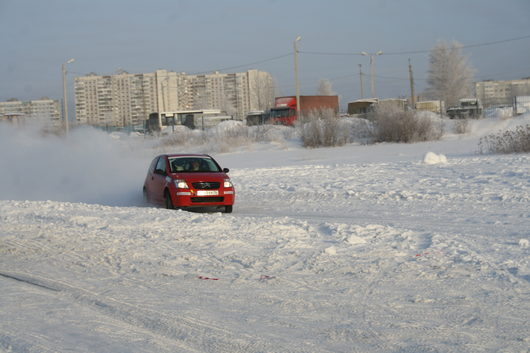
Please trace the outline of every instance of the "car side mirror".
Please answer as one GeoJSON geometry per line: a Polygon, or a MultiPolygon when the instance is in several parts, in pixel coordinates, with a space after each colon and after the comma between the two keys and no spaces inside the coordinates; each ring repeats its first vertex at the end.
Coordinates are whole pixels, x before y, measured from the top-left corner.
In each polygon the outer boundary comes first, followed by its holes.
{"type": "Polygon", "coordinates": [[[160,169],[155,169],[155,174],[166,175],[166,172],[160,169]]]}
{"type": "Polygon", "coordinates": [[[229,169],[227,168],[223,168],[223,172],[226,173],[230,172],[229,171],[229,169]]]}

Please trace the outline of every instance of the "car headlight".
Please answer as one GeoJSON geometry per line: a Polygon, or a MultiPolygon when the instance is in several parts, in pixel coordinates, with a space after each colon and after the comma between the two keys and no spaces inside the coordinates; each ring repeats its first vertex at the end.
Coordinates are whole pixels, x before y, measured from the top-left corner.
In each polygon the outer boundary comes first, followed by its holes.
{"type": "Polygon", "coordinates": [[[189,189],[189,187],[186,182],[185,180],[179,179],[175,179],[174,182],[175,186],[180,189],[189,189]]]}
{"type": "Polygon", "coordinates": [[[233,187],[233,185],[230,180],[231,179],[225,179],[224,182],[224,188],[229,188],[233,187]]]}

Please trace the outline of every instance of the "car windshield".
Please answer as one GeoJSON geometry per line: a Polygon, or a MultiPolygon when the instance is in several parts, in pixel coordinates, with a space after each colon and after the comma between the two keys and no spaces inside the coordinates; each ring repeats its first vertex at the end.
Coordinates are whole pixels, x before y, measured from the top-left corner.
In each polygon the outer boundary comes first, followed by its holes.
{"type": "Polygon", "coordinates": [[[289,117],[295,114],[295,112],[293,109],[285,108],[274,108],[276,109],[271,109],[270,114],[271,118],[284,118],[289,117]]]}
{"type": "Polygon", "coordinates": [[[217,163],[210,158],[202,157],[170,157],[169,162],[172,173],[187,172],[220,172],[221,170],[217,163]]]}

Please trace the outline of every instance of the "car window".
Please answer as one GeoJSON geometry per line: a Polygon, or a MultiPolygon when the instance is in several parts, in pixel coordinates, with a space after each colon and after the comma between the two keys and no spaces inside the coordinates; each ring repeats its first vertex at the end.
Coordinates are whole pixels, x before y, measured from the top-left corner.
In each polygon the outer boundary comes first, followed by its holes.
{"type": "Polygon", "coordinates": [[[160,157],[155,157],[157,158],[154,158],[150,165],[149,170],[150,173],[153,173],[155,169],[155,167],[159,158],[160,157]]]}
{"type": "Polygon", "coordinates": [[[197,157],[178,157],[174,158],[170,158],[169,162],[172,173],[187,172],[220,172],[221,170],[219,166],[211,158],[197,157]]]}
{"type": "Polygon", "coordinates": [[[165,159],[164,157],[160,157],[157,163],[155,170],[158,171],[166,172],[166,168],[165,159]]]}
{"type": "Polygon", "coordinates": [[[169,161],[170,166],[172,174],[173,173],[181,172],[185,171],[187,164],[186,159],[184,158],[170,158],[169,161]]]}

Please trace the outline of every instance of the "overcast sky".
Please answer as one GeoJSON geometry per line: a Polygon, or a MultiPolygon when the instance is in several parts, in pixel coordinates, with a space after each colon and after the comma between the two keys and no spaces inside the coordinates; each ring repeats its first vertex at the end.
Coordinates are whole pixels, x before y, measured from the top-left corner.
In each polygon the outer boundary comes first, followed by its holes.
{"type": "Polygon", "coordinates": [[[365,75],[365,96],[369,95],[369,58],[358,54],[362,51],[373,53],[380,50],[385,52],[375,60],[377,95],[385,98],[409,95],[408,66],[409,57],[413,66],[417,93],[424,89],[427,76],[429,50],[440,40],[461,42],[464,46],[497,42],[493,44],[466,48],[462,50],[476,70],[476,80],[495,79],[501,80],[530,77],[530,0],[249,0],[0,0],[0,102],[14,97],[23,100],[37,99],[45,96],[55,99],[62,98],[61,64],[71,58],[77,59],[69,66],[69,93],[73,97],[72,78],[94,72],[101,75],[110,75],[121,69],[134,73],[147,73],[159,69],[190,73],[200,73],[213,71],[238,72],[254,68],[270,72],[276,79],[281,95],[294,95],[293,42],[298,35],[302,36],[299,46],[301,94],[316,94],[320,79],[330,80],[334,91],[340,95],[341,104],[360,98],[359,63],[365,75]],[[399,54],[413,51],[417,54],[399,54]]]}

